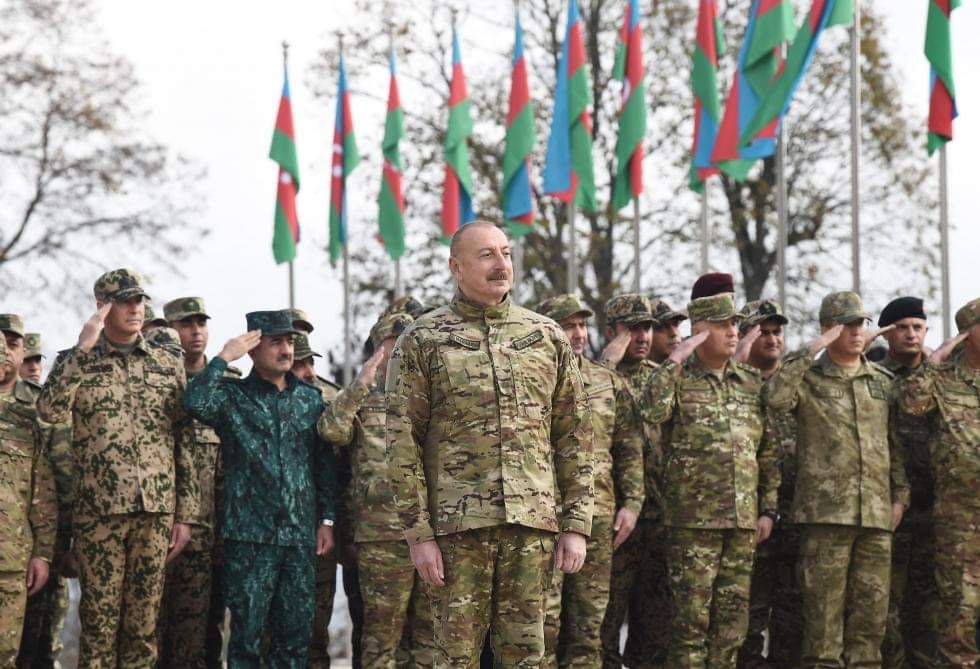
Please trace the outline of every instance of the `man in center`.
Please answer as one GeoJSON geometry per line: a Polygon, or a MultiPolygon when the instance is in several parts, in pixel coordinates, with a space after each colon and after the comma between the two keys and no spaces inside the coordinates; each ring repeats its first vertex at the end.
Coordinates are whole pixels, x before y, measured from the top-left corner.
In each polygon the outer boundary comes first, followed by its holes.
{"type": "Polygon", "coordinates": [[[495,225],[478,221],[464,226],[453,237],[448,265],[458,288],[452,303],[422,316],[398,339],[389,364],[386,384],[387,434],[392,489],[414,565],[431,590],[437,667],[476,667],[488,629],[497,666],[539,668],[544,657],[544,592],[552,577],[552,562],[566,574],[581,569],[591,528],[593,499],[592,424],[581,376],[568,339],[555,322],[513,304],[509,297],[513,274],[508,238],[495,225]]]}

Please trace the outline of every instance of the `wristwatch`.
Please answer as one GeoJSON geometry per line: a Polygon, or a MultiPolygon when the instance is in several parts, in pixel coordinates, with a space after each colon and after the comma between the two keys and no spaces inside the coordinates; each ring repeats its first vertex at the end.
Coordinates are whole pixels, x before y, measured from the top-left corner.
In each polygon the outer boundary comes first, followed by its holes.
{"type": "Polygon", "coordinates": [[[774,525],[779,523],[780,518],[780,514],[776,511],[772,510],[765,510],[760,514],[771,519],[774,525]]]}
{"type": "Polygon", "coordinates": [[[320,523],[321,526],[332,527],[334,526],[334,521],[330,519],[322,519],[320,523]]]}

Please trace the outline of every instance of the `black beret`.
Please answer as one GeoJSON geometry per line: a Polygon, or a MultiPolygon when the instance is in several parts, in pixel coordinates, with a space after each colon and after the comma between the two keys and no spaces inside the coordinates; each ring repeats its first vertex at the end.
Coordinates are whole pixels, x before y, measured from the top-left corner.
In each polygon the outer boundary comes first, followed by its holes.
{"type": "Polygon", "coordinates": [[[692,289],[691,298],[692,301],[699,298],[712,296],[723,293],[734,293],[734,282],[732,274],[715,272],[701,275],[696,281],[692,289]]]}
{"type": "Polygon", "coordinates": [[[894,299],[885,306],[880,315],[878,322],[878,327],[885,327],[905,318],[911,317],[925,319],[927,318],[923,307],[923,300],[915,297],[906,296],[894,299]]]}

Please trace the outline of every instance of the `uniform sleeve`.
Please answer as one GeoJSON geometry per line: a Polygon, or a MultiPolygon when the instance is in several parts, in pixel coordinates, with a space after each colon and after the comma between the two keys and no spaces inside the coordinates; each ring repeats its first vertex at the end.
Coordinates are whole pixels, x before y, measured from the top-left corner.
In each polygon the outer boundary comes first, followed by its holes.
{"type": "Polygon", "coordinates": [[[672,360],[667,360],[650,374],[643,390],[643,395],[640,406],[641,413],[644,420],[654,425],[661,425],[666,422],[672,417],[676,403],[676,383],[681,374],[681,365],[672,360]]]}
{"type": "Polygon", "coordinates": [[[318,421],[317,428],[320,438],[331,444],[339,446],[349,445],[353,439],[355,418],[358,411],[365,400],[370,394],[370,388],[365,384],[355,380],[352,384],[340,391],[332,401],[328,402],[318,421]]]}
{"type": "Polygon", "coordinates": [[[906,509],[910,506],[911,496],[911,490],[906,473],[905,452],[898,431],[898,406],[893,404],[889,413],[889,433],[888,437],[889,447],[889,473],[892,504],[901,503],[906,509]]]}
{"type": "Polygon", "coordinates": [[[224,408],[227,398],[220,382],[229,364],[219,357],[212,358],[202,371],[194,376],[186,385],[186,389],[183,394],[183,406],[191,416],[217,430],[222,422],[224,408]]]}
{"type": "Polygon", "coordinates": [[[80,384],[82,379],[79,357],[85,354],[79,348],[74,347],[58,358],[48,376],[40,394],[36,405],[39,418],[48,423],[59,423],[71,420],[71,411],[76,391],[80,384]]]}
{"type": "Polygon", "coordinates": [[[764,387],[763,394],[764,428],[757,452],[757,459],[759,475],[758,482],[758,508],[760,512],[769,511],[776,511],[778,507],[778,490],[781,483],[781,460],[784,455],[781,451],[782,442],[778,430],[779,423],[773,410],[767,407],[768,397],[768,387],[764,387]]]}
{"type": "Polygon", "coordinates": [[[175,432],[173,436],[175,447],[175,486],[176,498],[175,521],[186,524],[200,524],[202,520],[200,476],[201,459],[196,457],[193,449],[200,448],[194,437],[192,420],[185,407],[184,401],[187,391],[186,374],[182,364],[176,364],[175,371],[178,382],[176,409],[171,419],[175,432]]]}
{"type": "Polygon", "coordinates": [[[776,411],[790,411],[795,410],[798,404],[804,375],[813,363],[815,357],[807,350],[802,350],[789,355],[777,371],[769,380],[767,384],[767,406],[776,411]]]}
{"type": "Polygon", "coordinates": [[[589,536],[591,532],[594,499],[593,442],[593,425],[587,397],[579,369],[570,345],[564,337],[556,337],[557,355],[557,382],[552,401],[551,424],[551,441],[555,458],[556,476],[562,507],[560,529],[564,532],[570,531],[589,536]]]}
{"type": "Polygon", "coordinates": [[[40,428],[35,425],[35,451],[32,469],[32,498],[30,511],[28,516],[33,536],[33,545],[32,556],[52,562],[58,524],[58,514],[55,484],[48,451],[44,444],[40,428]]]}
{"type": "Polygon", "coordinates": [[[623,380],[616,378],[614,382],[616,397],[616,411],[612,443],[613,471],[617,497],[621,506],[637,513],[641,511],[646,494],[652,494],[651,490],[645,490],[644,477],[644,439],[637,407],[632,395],[623,380]]]}
{"type": "Polygon", "coordinates": [[[936,385],[939,374],[939,366],[926,361],[908,376],[899,392],[899,406],[900,410],[911,415],[920,416],[930,413],[937,408],[936,393],[936,385]]]}
{"type": "Polygon", "coordinates": [[[55,425],[41,423],[41,432],[52,470],[56,493],[58,525],[55,549],[57,554],[65,551],[70,547],[72,528],[72,506],[74,497],[73,480],[75,467],[73,454],[71,448],[71,423],[62,423],[55,425]]]}
{"type": "MultiPolygon", "coordinates": [[[[315,474],[314,483],[316,490],[318,521],[327,520],[335,520],[337,516],[336,509],[338,494],[338,486],[336,474],[337,470],[337,464],[332,446],[317,438],[314,453],[314,467],[315,474]]],[[[320,414],[321,418],[328,408],[326,406],[320,414]]]]}
{"type": "Polygon", "coordinates": [[[393,351],[388,365],[385,389],[386,417],[386,449],[395,504],[407,541],[414,544],[434,539],[434,533],[427,507],[427,486],[422,458],[422,449],[429,419],[430,401],[429,367],[417,340],[409,333],[400,338],[393,351]]]}

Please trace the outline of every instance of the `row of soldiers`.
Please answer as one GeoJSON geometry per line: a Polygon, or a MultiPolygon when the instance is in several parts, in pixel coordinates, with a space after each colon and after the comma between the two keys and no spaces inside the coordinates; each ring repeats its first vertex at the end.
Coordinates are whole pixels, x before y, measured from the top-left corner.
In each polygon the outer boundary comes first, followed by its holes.
{"type": "Polygon", "coordinates": [[[18,379],[26,332],[16,317],[0,317],[9,351],[3,380],[27,399],[7,398],[3,416],[23,416],[21,431],[6,429],[2,443],[21,444],[16,538],[4,588],[6,663],[16,651],[25,592],[43,591],[48,564],[82,575],[82,666],[219,666],[226,606],[233,612],[228,665],[328,666],[327,632],[338,560],[355,621],[355,653],[364,666],[473,666],[487,646],[500,666],[680,667],[879,666],[884,642],[886,666],[972,666],[975,661],[977,550],[975,502],[980,301],[974,300],[956,314],[961,335],[924,360],[925,319],[921,300],[899,298],[881,312],[889,354],[880,366],[866,360],[865,308],[852,292],[829,295],[820,309],[822,336],[803,351],[783,356],[784,316],[773,301],[753,302],[736,312],[730,275],[706,275],[696,283],[686,312],[634,293],[615,297],[605,305],[607,348],[597,363],[586,358],[590,312],[573,294],[547,299],[532,312],[511,303],[508,240],[489,224],[470,224],[454,240],[449,264],[459,290],[451,305],[428,311],[411,298],[395,302],[377,321],[367,343],[369,356],[356,381],[343,391],[317,376],[307,337],[313,326],[301,311],[249,314],[250,339],[206,359],[208,314],[200,297],[167,302],[161,322],[145,314],[141,278],[129,269],[109,272],[95,284],[99,313],[83,329],[76,352],[60,355],[38,408],[44,423],[31,415],[40,388],[18,379]],[[315,543],[284,535],[280,491],[255,479],[225,481],[225,468],[240,469],[222,434],[250,449],[205,401],[206,368],[220,389],[249,387],[227,358],[250,351],[256,376],[258,337],[289,339],[289,350],[273,360],[319,391],[324,403],[316,426],[339,485],[328,481],[303,492],[338,500],[319,509],[315,543]],[[316,547],[315,578],[284,579],[224,554],[223,537],[238,551],[245,535],[271,545],[316,547]],[[127,346],[112,335],[127,330],[150,330],[127,346]],[[179,400],[186,378],[202,387],[196,396],[179,400]],[[257,612],[240,603],[242,592],[265,603],[257,612]],[[682,341],[679,325],[690,319],[693,337],[682,341]],[[629,622],[625,656],[620,656],[620,631],[629,622]],[[133,419],[144,415],[151,428],[143,435],[133,419]],[[276,531],[252,536],[263,522],[276,531]]]}

